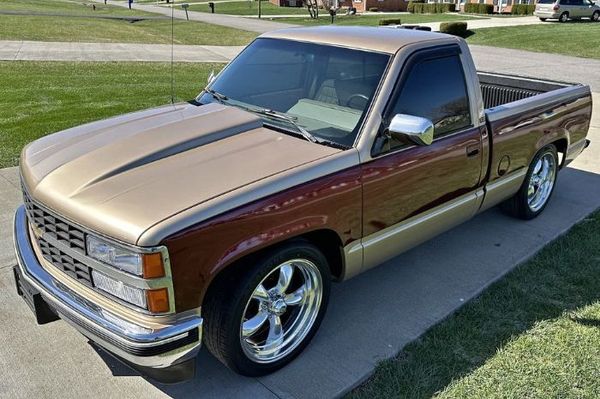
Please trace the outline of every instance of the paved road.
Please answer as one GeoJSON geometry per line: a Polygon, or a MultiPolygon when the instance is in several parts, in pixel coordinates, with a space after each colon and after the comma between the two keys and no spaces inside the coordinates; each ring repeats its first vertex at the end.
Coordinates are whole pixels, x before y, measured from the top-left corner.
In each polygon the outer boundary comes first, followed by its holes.
{"type": "MultiPolygon", "coordinates": [[[[258,379],[242,378],[230,372],[203,350],[198,359],[198,375],[192,382],[171,386],[152,384],[107,357],[97,354],[84,338],[62,322],[36,327],[25,303],[14,293],[10,266],[14,263],[10,237],[12,213],[20,201],[18,178],[15,168],[0,170],[0,376],[0,397],[58,397],[75,398],[93,396],[100,398],[181,397],[200,396],[206,398],[322,398],[339,396],[368,377],[378,361],[394,356],[403,347],[541,248],[600,206],[600,140],[600,107],[597,105],[590,135],[593,143],[581,157],[559,175],[555,196],[542,216],[530,222],[514,220],[493,209],[378,268],[345,283],[334,286],[330,308],[321,329],[310,346],[296,361],[280,372],[258,379]]],[[[595,95],[595,104],[600,104],[600,95],[595,95]]],[[[539,64],[542,71],[547,65],[539,64]]]]}
{"type": "MultiPolygon", "coordinates": [[[[291,24],[270,21],[262,19],[239,18],[238,16],[219,14],[215,14],[193,11],[188,11],[190,20],[220,25],[243,30],[261,33],[284,28],[296,26],[291,24]]],[[[133,9],[155,13],[165,15],[170,17],[172,11],[170,7],[165,7],[149,4],[138,4],[134,3],[132,7],[133,9]]],[[[184,10],[173,7],[173,16],[178,19],[186,19],[186,14],[184,10]]],[[[128,8],[127,2],[115,1],[111,1],[110,4],[128,8]]],[[[100,0],[94,0],[97,2],[104,2],[100,0]]]]}
{"type": "MultiPolygon", "coordinates": [[[[59,61],[92,61],[97,62],[120,61],[150,61],[167,62],[171,60],[171,45],[165,44],[110,43],[51,42],[31,41],[18,41],[0,40],[0,60],[59,61]]],[[[174,60],[178,62],[227,62],[243,49],[243,46],[215,46],[193,45],[175,45],[173,49],[174,60]]]]}

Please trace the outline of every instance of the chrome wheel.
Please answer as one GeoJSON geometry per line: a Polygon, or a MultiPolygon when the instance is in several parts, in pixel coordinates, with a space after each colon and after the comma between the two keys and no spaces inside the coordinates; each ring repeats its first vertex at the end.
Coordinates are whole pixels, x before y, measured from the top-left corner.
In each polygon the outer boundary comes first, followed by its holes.
{"type": "Polygon", "coordinates": [[[569,15],[568,17],[568,13],[564,13],[560,15],[559,21],[564,23],[568,21],[569,15]]]}
{"type": "Polygon", "coordinates": [[[240,340],[243,351],[251,360],[260,363],[270,363],[280,360],[294,350],[304,339],[313,325],[318,315],[323,295],[323,286],[321,274],[317,266],[307,259],[293,259],[280,264],[263,279],[253,292],[244,310],[240,326],[240,340]]]}
{"type": "Polygon", "coordinates": [[[599,12],[595,12],[592,17],[592,21],[597,22],[600,20],[600,14],[599,12]]]}
{"type": "Polygon", "coordinates": [[[528,206],[532,212],[536,212],[544,206],[548,200],[551,194],[554,185],[556,173],[556,160],[554,154],[550,152],[547,152],[537,161],[529,179],[527,198],[528,206]]]}

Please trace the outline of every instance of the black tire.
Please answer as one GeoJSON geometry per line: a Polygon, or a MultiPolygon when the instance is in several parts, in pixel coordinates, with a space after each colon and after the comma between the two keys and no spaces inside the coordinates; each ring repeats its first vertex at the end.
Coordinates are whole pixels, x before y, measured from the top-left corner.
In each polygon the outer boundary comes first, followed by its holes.
{"type": "Polygon", "coordinates": [[[512,197],[501,204],[501,209],[506,213],[511,216],[525,220],[533,219],[543,212],[550,199],[555,188],[559,165],[557,151],[556,147],[552,144],[550,144],[541,149],[534,157],[530,165],[522,185],[518,192],[512,197]],[[555,168],[553,176],[552,187],[545,201],[539,209],[531,210],[528,199],[528,194],[529,184],[533,174],[537,162],[547,154],[553,155],[555,168]]]}
{"type": "Polygon", "coordinates": [[[563,12],[559,17],[559,22],[564,23],[566,23],[568,21],[569,17],[569,13],[567,12],[563,12]]]}
{"type": "Polygon", "coordinates": [[[204,343],[211,353],[230,369],[242,375],[255,377],[271,373],[281,368],[297,357],[308,344],[318,329],[325,314],[329,298],[331,282],[330,271],[326,258],[316,247],[305,241],[297,240],[275,247],[259,256],[238,265],[235,272],[230,272],[219,278],[211,286],[202,306],[202,314],[204,318],[204,343]],[[322,294],[317,315],[310,329],[296,347],[279,360],[267,363],[258,362],[248,356],[242,347],[241,328],[242,319],[255,289],[265,281],[278,266],[292,259],[306,259],[317,267],[322,280],[322,294]]]}
{"type": "Polygon", "coordinates": [[[539,17],[540,21],[544,22],[548,19],[546,18],[540,18],[539,17]]]}
{"type": "Polygon", "coordinates": [[[592,22],[596,22],[600,21],[600,11],[595,11],[592,16],[591,19],[592,22]]]}

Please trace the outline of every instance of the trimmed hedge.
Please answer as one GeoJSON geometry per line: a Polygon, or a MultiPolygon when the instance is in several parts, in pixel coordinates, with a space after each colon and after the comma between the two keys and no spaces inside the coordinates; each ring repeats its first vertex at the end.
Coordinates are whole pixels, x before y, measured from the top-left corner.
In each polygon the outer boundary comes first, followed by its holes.
{"type": "Polygon", "coordinates": [[[409,2],[407,10],[412,13],[418,13],[422,14],[427,13],[433,14],[434,13],[440,13],[455,12],[455,4],[447,3],[427,3],[409,2]]]}
{"type": "Polygon", "coordinates": [[[414,13],[414,5],[416,4],[420,4],[425,2],[425,0],[413,0],[408,2],[407,11],[410,13],[414,13]]]}
{"type": "Polygon", "coordinates": [[[464,38],[467,36],[467,22],[444,22],[440,24],[440,32],[457,36],[464,38]]]}
{"type": "Polygon", "coordinates": [[[393,19],[381,19],[379,20],[379,24],[380,26],[393,25],[401,25],[401,19],[399,18],[395,18],[393,19]]]}
{"type": "Polygon", "coordinates": [[[516,15],[532,15],[535,10],[535,4],[514,4],[511,10],[511,14],[516,15]]]}
{"type": "Polygon", "coordinates": [[[493,14],[494,6],[491,4],[468,3],[467,2],[464,6],[464,13],[485,14],[493,14]]]}

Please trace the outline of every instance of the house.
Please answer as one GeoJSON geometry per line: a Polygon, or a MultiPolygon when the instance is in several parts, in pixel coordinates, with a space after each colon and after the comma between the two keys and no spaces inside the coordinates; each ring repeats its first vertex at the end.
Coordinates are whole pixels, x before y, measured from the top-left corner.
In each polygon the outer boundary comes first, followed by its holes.
{"type": "Polygon", "coordinates": [[[357,9],[357,12],[364,12],[369,10],[375,8],[379,11],[406,11],[407,9],[408,1],[400,0],[345,0],[340,2],[340,6],[349,7],[353,7],[357,9]]]}
{"type": "MultiPolygon", "coordinates": [[[[376,8],[380,11],[407,11],[408,0],[338,0],[334,0],[340,7],[352,7],[356,8],[358,13],[368,11],[369,9],[376,8]]],[[[275,5],[285,7],[302,7],[304,5],[302,0],[269,0],[269,2],[275,5]]],[[[332,0],[318,0],[319,4],[328,5],[332,0]]]]}
{"type": "MultiPolygon", "coordinates": [[[[470,3],[490,4],[494,5],[494,13],[511,13],[513,4],[535,4],[536,0],[471,0],[470,3]]],[[[457,10],[463,11],[464,9],[465,0],[427,0],[431,3],[439,2],[452,3],[456,4],[457,10]]]]}
{"type": "Polygon", "coordinates": [[[304,5],[302,0],[269,0],[270,3],[281,7],[303,7],[304,5]]]}

